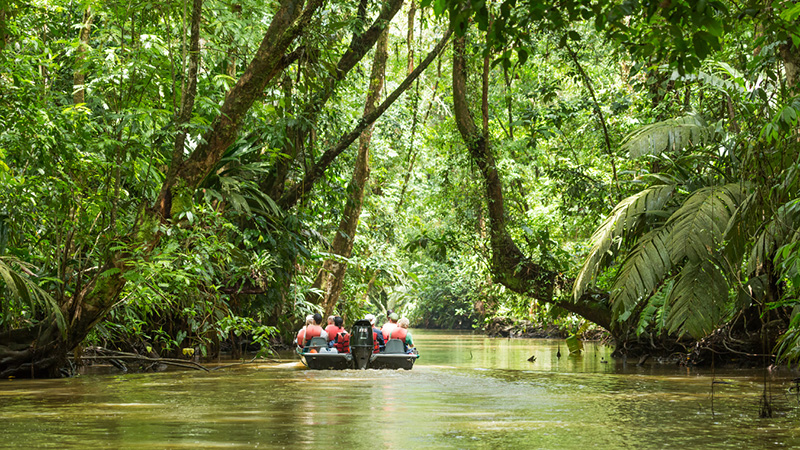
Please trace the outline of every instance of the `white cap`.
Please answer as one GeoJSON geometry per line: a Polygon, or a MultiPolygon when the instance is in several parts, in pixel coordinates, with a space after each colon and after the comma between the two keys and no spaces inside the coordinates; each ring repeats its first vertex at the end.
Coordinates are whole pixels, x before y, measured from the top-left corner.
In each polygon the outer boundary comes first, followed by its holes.
{"type": "Polygon", "coordinates": [[[371,325],[373,325],[375,324],[376,318],[375,316],[371,314],[367,314],[364,318],[369,321],[371,325]]]}

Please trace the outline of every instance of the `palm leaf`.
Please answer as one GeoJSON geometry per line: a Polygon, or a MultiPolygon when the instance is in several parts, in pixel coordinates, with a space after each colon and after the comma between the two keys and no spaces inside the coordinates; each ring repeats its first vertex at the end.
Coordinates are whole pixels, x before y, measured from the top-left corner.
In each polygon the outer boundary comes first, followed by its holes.
{"type": "Polygon", "coordinates": [[[728,302],[728,284],[719,267],[709,258],[699,263],[692,262],[684,266],[668,299],[667,303],[670,307],[666,322],[670,332],[687,333],[695,339],[699,339],[709,334],[725,319],[728,302]]]}
{"type": "Polygon", "coordinates": [[[669,238],[671,227],[666,225],[646,234],[624,260],[611,291],[612,310],[616,318],[622,316],[636,308],[642,299],[646,299],[661,283],[672,268],[668,247],[670,243],[669,238]]]}
{"type": "Polygon", "coordinates": [[[692,144],[701,144],[708,141],[713,135],[713,130],[705,124],[704,120],[698,115],[690,114],[679,118],[671,119],[644,126],[628,134],[623,140],[622,149],[628,152],[631,158],[638,158],[645,155],[658,155],[665,151],[678,151],[692,144]]]}
{"type": "Polygon", "coordinates": [[[721,247],[725,233],[732,217],[745,194],[743,186],[739,184],[730,184],[723,186],[716,186],[699,189],[692,194],[677,211],[676,210],[667,222],[672,226],[669,249],[672,262],[676,266],[686,258],[695,263],[708,259],[721,247]]]}
{"type": "Polygon", "coordinates": [[[757,191],[751,193],[744,198],[732,217],[724,234],[723,239],[725,243],[723,251],[723,255],[726,266],[730,272],[736,271],[742,264],[742,260],[747,249],[752,243],[757,230],[761,223],[760,217],[763,213],[763,204],[761,200],[761,193],[757,191]]]}
{"type": "Polygon", "coordinates": [[[40,307],[44,308],[46,315],[53,317],[62,335],[66,334],[67,326],[62,312],[55,299],[51,296],[26,275],[30,273],[31,266],[11,256],[0,256],[0,278],[5,284],[13,299],[18,301],[31,309],[32,315],[36,316],[36,309],[40,307]],[[20,267],[20,270],[15,269],[14,266],[20,267]]]}
{"type": "Polygon", "coordinates": [[[774,259],[775,254],[780,247],[795,242],[799,234],[800,226],[800,199],[795,199],[786,203],[777,209],[770,222],[765,226],[763,231],[758,235],[749,257],[747,270],[749,274],[754,274],[758,272],[766,262],[774,259]]]}
{"type": "Polygon", "coordinates": [[[576,300],[584,293],[598,273],[613,254],[612,247],[618,245],[625,233],[631,231],[641,218],[647,214],[662,210],[664,206],[674,193],[675,185],[657,185],[646,189],[621,201],[601,225],[595,231],[591,239],[592,247],[573,285],[573,295],[576,300]]]}

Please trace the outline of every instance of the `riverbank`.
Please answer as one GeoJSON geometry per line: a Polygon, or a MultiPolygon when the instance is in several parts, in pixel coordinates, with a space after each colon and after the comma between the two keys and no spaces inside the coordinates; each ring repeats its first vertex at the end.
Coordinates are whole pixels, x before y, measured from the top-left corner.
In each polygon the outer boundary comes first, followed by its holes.
{"type": "MultiPolygon", "coordinates": [[[[523,339],[564,339],[568,337],[570,333],[552,324],[545,326],[538,325],[526,320],[515,319],[506,317],[494,317],[482,330],[488,337],[518,338],[523,339]]],[[[606,341],[611,339],[610,334],[605,330],[601,328],[593,328],[581,334],[581,340],[598,341],[606,341]]]]}

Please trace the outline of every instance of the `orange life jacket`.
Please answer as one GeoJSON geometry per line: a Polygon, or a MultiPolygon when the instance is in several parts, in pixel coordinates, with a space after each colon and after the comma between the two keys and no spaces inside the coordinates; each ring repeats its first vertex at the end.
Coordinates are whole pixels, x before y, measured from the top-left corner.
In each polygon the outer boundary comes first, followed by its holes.
{"type": "Polygon", "coordinates": [[[328,335],[328,339],[330,340],[334,340],[337,334],[341,332],[345,330],[344,329],[332,324],[333,325],[328,325],[325,329],[325,330],[328,335]]]}
{"type": "Polygon", "coordinates": [[[323,330],[320,326],[316,325],[310,325],[306,327],[304,343],[304,347],[308,345],[313,337],[318,337],[322,335],[323,330]]]}
{"type": "Polygon", "coordinates": [[[400,327],[396,327],[396,328],[391,331],[390,331],[388,339],[400,339],[404,344],[405,346],[405,341],[407,336],[408,330],[404,328],[400,327]]]}

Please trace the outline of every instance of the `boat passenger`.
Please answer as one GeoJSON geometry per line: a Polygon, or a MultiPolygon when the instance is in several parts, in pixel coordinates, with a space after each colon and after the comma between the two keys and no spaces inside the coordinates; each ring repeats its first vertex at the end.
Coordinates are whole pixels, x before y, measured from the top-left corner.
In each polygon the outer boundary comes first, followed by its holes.
{"type": "Polygon", "coordinates": [[[336,335],[341,331],[343,331],[343,327],[336,325],[336,318],[340,319],[339,323],[343,323],[342,317],[336,316],[328,316],[328,324],[325,330],[328,334],[329,341],[333,341],[336,335]]]}
{"type": "Polygon", "coordinates": [[[374,348],[373,353],[377,353],[381,352],[385,350],[385,342],[383,334],[381,330],[375,326],[376,318],[373,314],[366,314],[365,319],[369,321],[372,327],[374,348]]]}
{"type": "Polygon", "coordinates": [[[349,343],[350,339],[350,335],[343,327],[344,322],[342,317],[336,316],[333,324],[337,327],[339,331],[334,335],[333,343],[333,347],[337,350],[338,353],[350,353],[350,347],[349,343]]]}
{"type": "Polygon", "coordinates": [[[306,318],[305,325],[297,332],[296,342],[298,350],[301,350],[304,345],[305,337],[305,333],[308,326],[313,324],[313,315],[308,315],[306,318]]]}
{"type": "Polygon", "coordinates": [[[319,313],[313,314],[313,324],[307,326],[305,332],[303,348],[309,345],[312,338],[318,336],[322,337],[328,341],[328,336],[326,332],[322,328],[320,325],[322,321],[322,317],[319,313]]]}
{"type": "Polygon", "coordinates": [[[408,330],[410,323],[409,319],[404,317],[398,320],[396,328],[389,333],[388,339],[399,339],[403,342],[404,346],[404,351],[408,353],[412,352],[414,348],[413,340],[411,334],[408,330]]]}
{"type": "Polygon", "coordinates": [[[397,313],[391,312],[388,316],[388,321],[382,326],[381,330],[383,334],[384,338],[387,338],[390,333],[397,325],[398,317],[397,313]]]}

